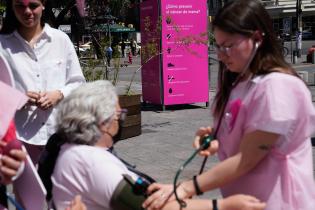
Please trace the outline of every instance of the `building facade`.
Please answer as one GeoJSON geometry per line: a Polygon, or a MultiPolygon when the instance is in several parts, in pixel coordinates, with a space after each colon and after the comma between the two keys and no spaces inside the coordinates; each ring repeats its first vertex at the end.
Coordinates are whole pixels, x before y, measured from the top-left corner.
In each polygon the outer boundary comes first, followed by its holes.
{"type": "MultiPolygon", "coordinates": [[[[302,19],[302,25],[303,31],[309,31],[315,37],[315,0],[261,0],[263,4],[266,8],[270,14],[273,20],[274,28],[278,33],[287,33],[294,34],[297,29],[297,2],[301,1],[301,13],[300,15],[302,19]]],[[[230,0],[208,0],[209,12],[209,16],[214,16],[220,7],[230,0]]]]}

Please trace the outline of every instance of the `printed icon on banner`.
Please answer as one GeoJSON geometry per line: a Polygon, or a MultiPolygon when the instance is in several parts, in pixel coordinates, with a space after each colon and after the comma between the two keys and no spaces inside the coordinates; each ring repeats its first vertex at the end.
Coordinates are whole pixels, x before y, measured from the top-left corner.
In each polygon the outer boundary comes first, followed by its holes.
{"type": "Polygon", "coordinates": [[[171,17],[169,15],[166,19],[166,23],[169,24],[171,24],[171,17]]]}
{"type": "Polygon", "coordinates": [[[168,75],[168,81],[171,82],[176,79],[173,77],[175,76],[172,76],[168,75]]]}
{"type": "Polygon", "coordinates": [[[172,53],[171,52],[171,48],[169,46],[167,50],[168,54],[172,53]]]}
{"type": "Polygon", "coordinates": [[[168,39],[170,39],[172,35],[171,34],[167,34],[166,37],[168,39]]]}
{"type": "Polygon", "coordinates": [[[171,95],[173,91],[172,88],[169,88],[169,92],[171,95]]]}
{"type": "Polygon", "coordinates": [[[175,65],[171,63],[168,63],[167,66],[170,67],[174,67],[175,65]]]}

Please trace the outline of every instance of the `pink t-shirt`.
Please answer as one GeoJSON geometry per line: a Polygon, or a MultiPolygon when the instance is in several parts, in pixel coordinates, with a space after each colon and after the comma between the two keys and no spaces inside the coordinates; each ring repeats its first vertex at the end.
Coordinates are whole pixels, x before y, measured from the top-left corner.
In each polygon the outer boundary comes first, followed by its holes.
{"type": "Polygon", "coordinates": [[[76,195],[81,195],[83,201],[89,210],[111,210],[110,203],[111,197],[120,181],[123,179],[122,174],[128,174],[136,180],[137,175],[129,171],[125,165],[116,157],[105,148],[93,146],[81,145],[76,145],[64,144],[58,156],[58,157],[52,177],[53,185],[53,200],[58,210],[59,209],[66,209],[70,204],[76,195]]]}
{"type": "Polygon", "coordinates": [[[221,188],[224,197],[234,194],[241,193],[253,195],[267,203],[267,210],[315,210],[315,185],[313,176],[312,149],[310,137],[315,131],[315,110],[312,102],[310,93],[306,86],[301,80],[296,77],[281,73],[272,73],[264,76],[259,76],[249,81],[242,82],[235,87],[232,92],[218,134],[218,139],[220,140],[219,159],[223,160],[234,155],[238,152],[242,136],[247,133],[257,130],[265,131],[280,134],[280,137],[272,150],[252,171],[233,182],[221,188]]]}

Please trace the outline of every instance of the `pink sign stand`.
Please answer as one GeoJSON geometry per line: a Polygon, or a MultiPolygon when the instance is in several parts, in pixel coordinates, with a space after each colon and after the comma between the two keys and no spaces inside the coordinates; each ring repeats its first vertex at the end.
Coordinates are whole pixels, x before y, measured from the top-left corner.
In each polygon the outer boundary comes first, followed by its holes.
{"type": "Polygon", "coordinates": [[[164,105],[187,104],[205,102],[209,101],[208,45],[208,29],[207,4],[206,0],[150,0],[142,3],[140,11],[141,17],[142,57],[142,81],[143,101],[150,103],[164,105]],[[157,51],[152,50],[155,46],[157,51]]]}

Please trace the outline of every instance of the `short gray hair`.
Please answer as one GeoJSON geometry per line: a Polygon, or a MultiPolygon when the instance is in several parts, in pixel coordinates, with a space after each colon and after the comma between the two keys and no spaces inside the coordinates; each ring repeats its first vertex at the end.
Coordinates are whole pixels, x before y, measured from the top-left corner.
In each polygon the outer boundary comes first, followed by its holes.
{"type": "Polygon", "coordinates": [[[99,129],[99,123],[108,122],[115,113],[116,109],[116,105],[118,102],[118,98],[114,86],[108,81],[100,80],[98,81],[90,82],[82,85],[73,91],[59,104],[56,122],[56,126],[57,132],[62,132],[66,137],[66,142],[71,143],[79,144],[94,145],[98,141],[101,136],[101,133],[99,129]]]}

